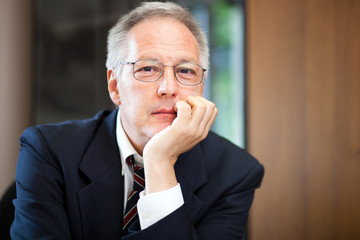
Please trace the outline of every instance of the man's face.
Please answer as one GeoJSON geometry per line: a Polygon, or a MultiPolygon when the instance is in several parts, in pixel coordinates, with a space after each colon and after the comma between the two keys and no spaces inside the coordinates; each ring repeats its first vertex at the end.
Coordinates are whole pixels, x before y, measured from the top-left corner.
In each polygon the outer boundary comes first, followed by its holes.
{"type": "MultiPolygon", "coordinates": [[[[176,113],[174,110],[174,105],[177,101],[186,99],[189,96],[202,96],[204,85],[203,81],[200,85],[192,86],[181,85],[175,78],[173,67],[165,67],[162,77],[157,82],[142,82],[134,79],[132,72],[132,65],[124,65],[117,87],[118,89],[122,125],[130,140],[138,152],[141,154],[144,146],[151,137],[171,124],[176,117],[176,113]]],[[[174,66],[181,63],[188,62],[200,64],[199,48],[195,38],[186,26],[174,19],[163,17],[156,17],[141,22],[131,29],[128,38],[128,58],[123,60],[133,62],[142,59],[150,59],[159,61],[164,65],[169,65],[174,66]]]]}

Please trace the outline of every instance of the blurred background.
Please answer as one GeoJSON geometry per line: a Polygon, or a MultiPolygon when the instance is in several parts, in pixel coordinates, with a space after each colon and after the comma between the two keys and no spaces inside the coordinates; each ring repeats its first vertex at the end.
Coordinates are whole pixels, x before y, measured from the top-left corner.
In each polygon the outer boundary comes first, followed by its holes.
{"type": "MultiPolygon", "coordinates": [[[[209,75],[206,81],[205,96],[215,102],[220,112],[212,129],[250,152],[265,165],[265,175],[262,187],[257,191],[250,217],[247,238],[251,240],[273,239],[280,240],[315,239],[360,239],[360,20],[360,0],[183,0],[179,3],[190,8],[207,33],[211,52],[209,75]]],[[[4,193],[14,179],[21,132],[31,125],[92,117],[99,110],[114,108],[107,94],[105,61],[107,31],[116,22],[120,15],[137,6],[140,0],[0,0],[0,194],[4,193]]]]}

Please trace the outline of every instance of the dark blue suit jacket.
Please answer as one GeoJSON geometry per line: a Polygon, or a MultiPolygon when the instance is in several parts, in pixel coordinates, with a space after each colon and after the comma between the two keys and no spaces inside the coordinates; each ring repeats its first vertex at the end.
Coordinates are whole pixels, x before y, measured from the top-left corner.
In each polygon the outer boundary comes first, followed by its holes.
{"type": "Polygon", "coordinates": [[[15,218],[11,230],[12,239],[148,239],[162,239],[167,240],[184,239],[202,239],[206,240],[217,239],[240,239],[245,227],[255,190],[260,185],[263,175],[263,166],[247,153],[224,139],[210,132],[208,137],[188,152],[181,155],[175,166],[176,175],[181,187],[185,202],[183,206],[155,224],[141,232],[136,224],[132,226],[134,233],[122,238],[123,198],[124,190],[119,153],[116,138],[116,111],[110,112],[103,111],[91,119],[79,121],[70,121],[58,124],[37,126],[25,130],[20,140],[21,146],[16,173],[17,197],[14,201],[15,209],[15,218]]]}

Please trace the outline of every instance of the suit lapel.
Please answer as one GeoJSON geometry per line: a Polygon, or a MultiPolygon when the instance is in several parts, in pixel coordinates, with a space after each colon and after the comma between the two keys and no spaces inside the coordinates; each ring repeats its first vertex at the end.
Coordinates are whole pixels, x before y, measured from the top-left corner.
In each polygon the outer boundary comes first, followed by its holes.
{"type": "Polygon", "coordinates": [[[207,176],[203,154],[202,153],[199,144],[189,151],[181,155],[180,155],[175,165],[175,169],[177,178],[181,186],[182,191],[186,207],[193,220],[194,220],[203,203],[195,194],[196,190],[200,187],[207,182],[207,176]]]}
{"type": "MultiPolygon", "coordinates": [[[[89,179],[89,184],[78,192],[79,204],[82,216],[84,239],[93,238],[106,238],[106,236],[117,236],[121,237],[121,226],[114,226],[114,224],[122,223],[124,191],[123,180],[121,173],[121,164],[119,152],[116,139],[116,117],[117,111],[114,111],[100,123],[98,128],[79,166],[79,170],[89,179]]],[[[176,175],[181,186],[182,191],[186,207],[193,221],[204,202],[195,195],[196,190],[207,182],[207,177],[204,159],[199,144],[190,151],[180,155],[175,167],[176,175]]]]}
{"type": "Polygon", "coordinates": [[[121,163],[116,138],[116,115],[117,111],[114,111],[100,123],[98,128],[79,166],[79,170],[86,175],[90,182],[85,188],[81,189],[78,193],[79,202],[85,236],[85,239],[90,238],[94,239],[98,238],[102,238],[106,239],[106,236],[121,236],[121,226],[114,226],[112,225],[122,223],[124,186],[123,185],[123,178],[121,174],[121,163]]]}
{"type": "Polygon", "coordinates": [[[116,115],[117,111],[113,111],[111,114],[102,120],[94,134],[93,138],[81,162],[80,163],[79,168],[88,178],[91,181],[104,174],[112,165],[120,162],[119,152],[116,139],[116,115]]]}

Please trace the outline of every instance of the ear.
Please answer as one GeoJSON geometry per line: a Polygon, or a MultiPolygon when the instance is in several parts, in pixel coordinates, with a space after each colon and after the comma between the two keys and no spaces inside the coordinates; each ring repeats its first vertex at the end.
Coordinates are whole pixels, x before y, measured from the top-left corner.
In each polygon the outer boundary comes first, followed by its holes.
{"type": "Polygon", "coordinates": [[[108,69],[107,72],[107,76],[108,90],[110,97],[112,101],[115,105],[119,106],[121,103],[120,97],[117,85],[118,83],[115,72],[111,69],[108,69]]]}

